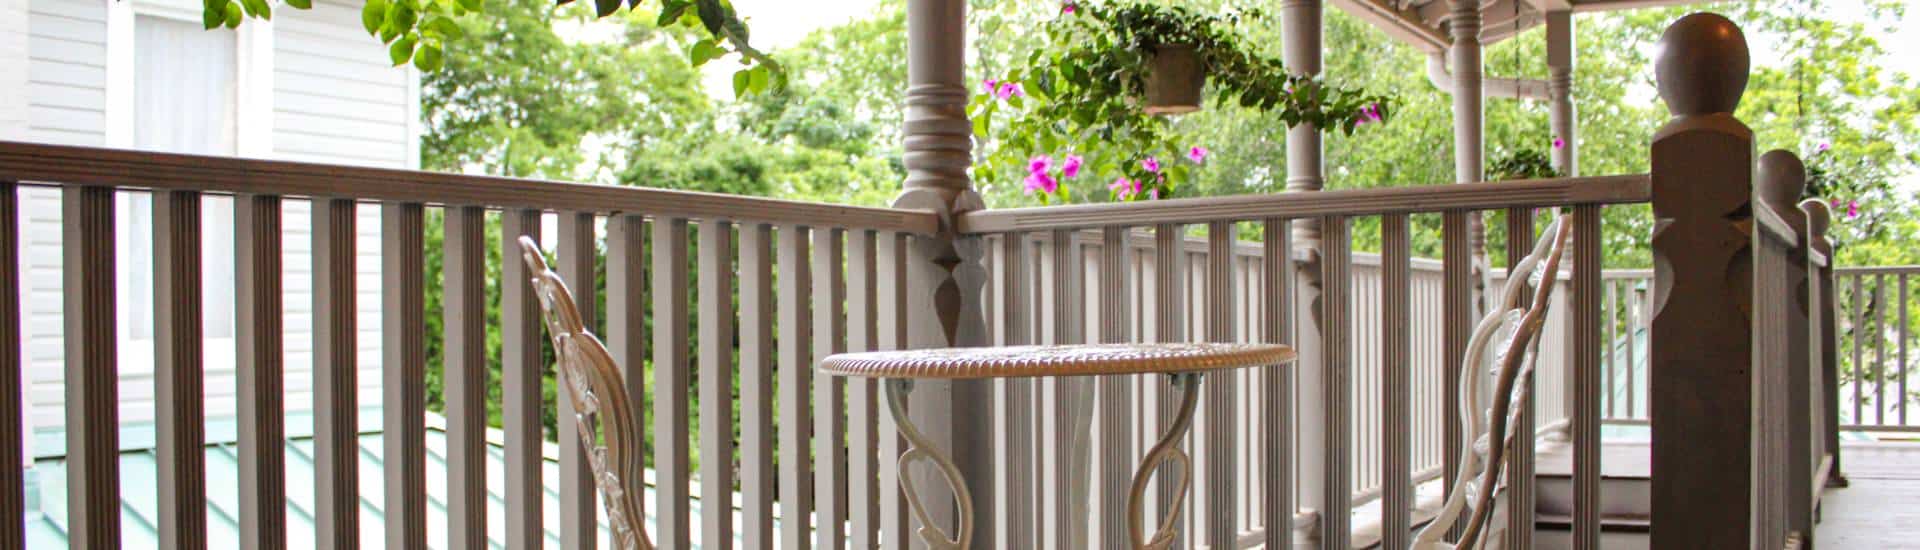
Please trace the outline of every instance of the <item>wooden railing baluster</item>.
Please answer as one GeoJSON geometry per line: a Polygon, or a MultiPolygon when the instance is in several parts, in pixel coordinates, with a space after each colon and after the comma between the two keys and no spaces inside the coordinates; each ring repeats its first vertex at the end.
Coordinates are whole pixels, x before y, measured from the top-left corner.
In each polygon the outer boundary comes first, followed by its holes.
{"type": "MultiPolygon", "coordinates": [[[[733,224],[706,218],[701,224],[699,287],[701,335],[701,371],[698,378],[701,391],[701,459],[701,526],[701,548],[733,549],[733,376],[733,224]]],[[[685,337],[679,340],[685,347],[685,337]]]]}
{"type": "MultiPolygon", "coordinates": [[[[593,550],[597,544],[597,506],[594,495],[593,473],[584,447],[580,442],[577,423],[569,421],[576,416],[571,400],[560,396],[557,400],[557,441],[560,458],[559,478],[560,538],[563,547],[573,550],[593,550]]],[[[563,211],[556,214],[557,222],[556,269],[574,295],[577,310],[587,329],[598,333],[596,278],[596,251],[593,213],[563,211]]]]}
{"type": "Polygon", "coordinates": [[[653,328],[651,349],[654,375],[654,399],[652,405],[654,448],[653,464],[656,476],[655,541],[662,546],[673,548],[691,546],[688,476],[691,472],[689,421],[692,366],[689,359],[688,293],[688,222],[685,218],[654,217],[649,228],[651,257],[650,281],[653,328]]]}
{"type": "Polygon", "coordinates": [[[814,482],[810,462],[811,455],[808,434],[812,424],[809,405],[811,382],[811,351],[808,339],[811,332],[807,293],[812,288],[808,244],[808,229],[795,225],[782,225],[778,231],[777,259],[780,272],[777,283],[778,362],[779,454],[780,548],[807,550],[811,544],[812,530],[808,520],[814,512],[814,482]]]}
{"type": "Polygon", "coordinates": [[[753,224],[740,227],[739,290],[740,324],[740,405],[742,518],[740,528],[743,534],[742,548],[749,550],[771,550],[775,544],[773,517],[776,482],[774,447],[776,432],[774,425],[774,317],[772,227],[764,224],[753,224]]]}
{"type": "MultiPolygon", "coordinates": [[[[857,549],[871,549],[879,546],[881,494],[877,490],[879,474],[878,447],[879,388],[876,379],[847,379],[848,463],[849,545],[857,549]]],[[[846,234],[848,247],[846,288],[847,318],[847,349],[851,351],[876,351],[879,327],[877,323],[877,278],[876,231],[851,231],[846,234]]]]}
{"type": "MultiPolygon", "coordinates": [[[[606,242],[606,278],[605,344],[623,379],[623,392],[627,397],[633,418],[630,425],[640,432],[629,436],[641,442],[651,430],[648,422],[648,379],[645,368],[650,357],[646,320],[650,304],[647,292],[647,267],[646,246],[651,237],[646,219],[643,214],[614,212],[608,215],[605,222],[606,242]]],[[[654,504],[639,498],[631,500],[641,513],[654,504]]]]}
{"type": "MultiPolygon", "coordinates": [[[[815,528],[815,549],[840,550],[845,546],[845,522],[848,514],[846,428],[846,377],[829,376],[815,379],[812,389],[815,528]]],[[[811,287],[809,291],[812,305],[812,358],[803,368],[809,369],[827,356],[845,351],[843,230],[830,228],[812,228],[811,287]]]]}
{"type": "MultiPolygon", "coordinates": [[[[1602,300],[1601,205],[1585,204],[1573,207],[1571,268],[1573,352],[1568,383],[1572,388],[1569,419],[1573,445],[1573,469],[1574,491],[1572,546],[1575,550],[1599,550],[1601,535],[1601,416],[1603,394],[1601,366],[1602,326],[1608,327],[1604,332],[1611,335],[1611,318],[1603,313],[1602,300]]],[[[1611,340],[1606,344],[1611,355],[1611,340]]]]}
{"type": "MultiPolygon", "coordinates": [[[[1154,283],[1156,316],[1154,342],[1186,342],[1185,322],[1185,301],[1187,264],[1184,249],[1184,229],[1182,225],[1162,224],[1154,227],[1154,283]]],[[[1178,401],[1174,396],[1174,389],[1165,377],[1154,377],[1150,387],[1155,395],[1156,412],[1152,428],[1156,433],[1172,423],[1178,401]]],[[[1176,492],[1171,480],[1177,473],[1169,466],[1163,466],[1153,475],[1157,485],[1156,513],[1163,513],[1172,506],[1176,492]]],[[[1178,547],[1185,544],[1186,536],[1179,534],[1174,546],[1178,547]]],[[[1143,441],[1152,441],[1154,436],[1150,435],[1143,441]]]]}
{"type": "MultiPolygon", "coordinates": [[[[1886,346],[1887,280],[1885,274],[1875,274],[1871,301],[1874,319],[1870,336],[1873,347],[1873,358],[1870,375],[1873,381],[1873,409],[1875,424],[1886,425],[1886,387],[1887,375],[1886,346]]],[[[1904,395],[1900,396],[1904,400],[1904,395]]]]}
{"type": "MultiPolygon", "coordinates": [[[[1264,529],[1267,548],[1293,549],[1293,523],[1296,510],[1295,487],[1294,373],[1291,367],[1273,367],[1261,370],[1260,379],[1265,396],[1262,423],[1263,458],[1262,517],[1260,524],[1264,529]]],[[[1265,319],[1260,340],[1264,342],[1292,344],[1294,284],[1291,240],[1288,234],[1289,220],[1281,218],[1263,219],[1263,267],[1261,311],[1265,319]]]]}
{"type": "Polygon", "coordinates": [[[444,209],[443,324],[444,398],[447,427],[446,433],[448,548],[464,550],[483,550],[487,548],[486,435],[486,396],[489,385],[486,359],[485,249],[485,210],[477,206],[450,206],[444,209]]]}
{"type": "Polygon", "coordinates": [[[418,496],[426,494],[425,405],[425,322],[424,207],[418,203],[394,202],[381,205],[382,384],[385,541],[388,548],[421,548],[427,544],[427,500],[418,496]]]}
{"type": "MultiPolygon", "coordinates": [[[[21,518],[25,516],[24,469],[11,467],[24,463],[24,403],[22,399],[24,383],[21,355],[19,232],[18,187],[15,182],[0,180],[0,466],[0,503],[0,518],[21,518]]],[[[182,477],[193,479],[193,473],[204,471],[204,466],[193,468],[162,454],[162,483],[175,482],[173,493],[162,489],[162,499],[183,500],[177,481],[182,477]]],[[[25,548],[24,521],[6,521],[0,523],[0,547],[25,548]]],[[[186,530],[193,539],[204,539],[204,527],[166,531],[167,527],[182,524],[175,515],[163,518],[161,535],[183,538],[175,533],[186,530]]],[[[175,444],[195,442],[192,436],[174,439],[175,432],[164,427],[171,410],[161,410],[161,446],[173,438],[175,444]]],[[[174,418],[188,422],[199,416],[197,409],[174,418]]],[[[167,362],[156,362],[156,373],[165,378],[161,370],[169,366],[167,362]]],[[[166,319],[166,310],[155,309],[157,318],[166,319]]],[[[158,278],[154,286],[158,291],[167,288],[158,278]]],[[[170,237],[176,236],[157,229],[154,234],[170,237]]],[[[198,525],[204,526],[204,512],[198,517],[198,525]]],[[[164,273],[166,264],[156,264],[164,273]]],[[[156,339],[164,336],[156,331],[156,339]]]]}
{"type": "Polygon", "coordinates": [[[239,464],[240,496],[239,524],[242,548],[278,549],[286,545],[285,506],[285,471],[283,318],[281,270],[281,198],[269,195],[243,195],[234,198],[236,235],[235,281],[236,309],[235,322],[239,464]]]}
{"type": "MultiPolygon", "coordinates": [[[[1203,487],[1201,491],[1205,496],[1205,511],[1194,510],[1205,519],[1204,541],[1210,548],[1231,548],[1237,544],[1236,515],[1238,483],[1235,468],[1235,427],[1239,419],[1234,406],[1235,383],[1232,376],[1214,376],[1203,389],[1205,407],[1203,487]]],[[[1207,341],[1232,342],[1236,338],[1233,308],[1236,303],[1232,275],[1234,254],[1235,228],[1231,222],[1213,222],[1208,226],[1207,279],[1207,341]]]]}
{"type": "MultiPolygon", "coordinates": [[[[1462,465],[1459,460],[1466,428],[1457,412],[1463,390],[1458,369],[1462,368],[1475,321],[1473,256],[1469,242],[1469,212],[1462,210],[1448,210],[1443,215],[1443,224],[1442,387],[1442,397],[1438,413],[1443,417],[1442,476],[1446,496],[1462,489],[1453,484],[1462,465]]],[[[1448,534],[1448,540],[1455,540],[1464,532],[1464,525],[1456,525],[1448,534]]]]}
{"type": "MultiPolygon", "coordinates": [[[[1101,376],[1097,379],[1099,406],[1097,422],[1099,442],[1098,518],[1125,518],[1133,464],[1136,460],[1129,431],[1132,387],[1131,376],[1101,376]]],[[[1126,241],[1127,227],[1103,228],[1100,252],[1098,294],[1100,341],[1104,343],[1123,343],[1128,341],[1129,315],[1127,297],[1130,248],[1126,241]]],[[[1125,521],[1096,521],[1099,543],[1103,548],[1124,546],[1128,540],[1125,521]]]]}
{"type": "Polygon", "coordinates": [[[1381,548],[1404,548],[1411,542],[1413,485],[1411,478],[1412,451],[1410,447],[1411,413],[1410,409],[1411,347],[1410,325],[1411,259],[1409,219],[1404,213],[1381,216],[1381,314],[1378,320],[1381,332],[1381,362],[1382,374],[1379,387],[1382,410],[1381,432],[1384,455],[1382,474],[1381,548]]]}
{"type": "Polygon", "coordinates": [[[1852,275],[1851,280],[1851,291],[1849,298],[1852,304],[1848,329],[1851,335],[1852,360],[1849,367],[1853,398],[1853,414],[1851,418],[1856,425],[1864,422],[1864,387],[1866,383],[1864,362],[1865,338],[1865,312],[1870,304],[1864,297],[1863,281],[1867,279],[1865,275],[1852,275]]]}
{"type": "Polygon", "coordinates": [[[546,369],[543,358],[545,336],[537,299],[531,284],[531,274],[520,259],[522,253],[518,238],[526,236],[538,243],[541,239],[541,214],[535,210],[516,209],[502,212],[502,285],[501,289],[503,426],[505,449],[505,502],[516,503],[507,510],[505,547],[509,550],[535,550],[544,547],[542,465],[542,374],[546,369]]]}
{"type": "Polygon", "coordinates": [[[1348,427],[1352,417],[1352,352],[1350,343],[1352,302],[1351,279],[1351,248],[1349,219],[1338,215],[1320,218],[1321,239],[1319,316],[1320,350],[1322,360],[1318,398],[1324,408],[1321,430],[1324,444],[1320,449],[1324,471],[1320,500],[1324,507],[1320,512],[1322,549],[1343,550],[1350,547],[1351,515],[1342,512],[1351,509],[1352,489],[1351,464],[1353,437],[1348,427]]]}
{"type": "Polygon", "coordinates": [[[357,204],[350,198],[314,198],[312,206],[313,317],[315,414],[314,418],[315,518],[316,549],[355,548],[359,542],[358,358],[357,317],[357,204]]]}
{"type": "MultiPolygon", "coordinates": [[[[878,302],[876,307],[880,329],[876,343],[880,350],[899,350],[909,347],[907,301],[910,290],[906,282],[911,235],[883,230],[877,237],[878,302]]],[[[907,448],[903,439],[899,436],[892,416],[883,414],[879,420],[879,484],[876,490],[883,498],[880,510],[881,534],[880,547],[889,550],[905,550],[912,535],[910,518],[900,486],[903,481],[899,476],[898,457],[907,448]]]]}
{"type": "MultiPolygon", "coordinates": [[[[207,547],[204,384],[204,338],[202,310],[201,194],[193,191],[155,191],[153,195],[153,219],[155,390],[157,426],[156,457],[159,467],[160,523],[157,527],[162,544],[175,548],[203,548],[207,547]]],[[[14,298],[18,280],[2,282],[0,301],[14,298]]],[[[12,232],[17,226],[11,216],[0,216],[0,232],[12,232]]],[[[18,259],[8,256],[0,268],[12,275],[18,259]]],[[[0,315],[17,316],[17,304],[1,306],[0,315]]],[[[0,200],[7,203],[0,208],[12,209],[13,192],[10,188],[0,200]]],[[[19,360],[16,348],[0,358],[0,362],[19,360]]],[[[0,399],[18,399],[18,392],[0,395],[0,399]]],[[[19,421],[9,418],[7,428],[20,426],[19,421]]],[[[19,445],[18,436],[0,443],[19,445]]],[[[5,375],[8,382],[18,382],[17,376],[5,375]]],[[[12,239],[6,239],[0,246],[13,246],[12,239]]],[[[3,464],[19,464],[17,457],[3,464]]],[[[7,248],[7,254],[17,254],[17,249],[7,248]]]]}
{"type": "Polygon", "coordinates": [[[121,542],[118,453],[118,376],[115,302],[114,191],[106,186],[67,186],[62,189],[63,269],[67,457],[68,517],[68,543],[75,549],[118,548],[121,542]]]}
{"type": "MultiPolygon", "coordinates": [[[[1002,537],[995,545],[1002,548],[1037,548],[1041,542],[1035,531],[1033,514],[1038,503],[1035,490],[1034,425],[1036,418],[1033,379],[1008,379],[1001,404],[1005,435],[1001,453],[1001,472],[1004,477],[1003,505],[995,508],[1001,512],[1005,527],[995,532],[1002,537]]],[[[1027,234],[1007,233],[999,240],[1000,250],[996,263],[1001,301],[997,312],[1000,316],[999,344],[1007,346],[1026,345],[1030,340],[1034,304],[1028,281],[1029,251],[1027,234]]]]}
{"type": "MultiPolygon", "coordinates": [[[[1529,396],[1511,430],[1515,437],[1507,469],[1508,526],[1534,526],[1535,502],[1534,486],[1536,481],[1534,463],[1538,403],[1542,402],[1537,390],[1537,372],[1530,372],[1516,383],[1529,396]]],[[[1507,234],[1507,256],[1509,269],[1531,252],[1535,240],[1533,208],[1513,208],[1506,212],[1507,234]]],[[[1533,530],[1525,528],[1508,528],[1506,533],[1507,548],[1532,548],[1533,530]]],[[[1520,304],[1524,304],[1531,300],[1532,293],[1522,291],[1520,304]]],[[[1508,272],[1508,277],[1524,277],[1528,274],[1508,272]]],[[[1559,274],[1547,274],[1549,278],[1559,274]]]]}

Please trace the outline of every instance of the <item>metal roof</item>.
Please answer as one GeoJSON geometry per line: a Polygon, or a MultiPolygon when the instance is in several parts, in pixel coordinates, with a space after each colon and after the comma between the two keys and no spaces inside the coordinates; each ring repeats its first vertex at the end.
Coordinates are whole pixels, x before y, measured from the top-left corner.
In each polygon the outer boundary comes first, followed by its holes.
{"type": "MultiPolygon", "coordinates": [[[[154,449],[131,449],[120,454],[122,536],[124,548],[157,548],[158,466],[154,449]]],[[[28,480],[29,516],[26,522],[28,548],[67,548],[67,467],[64,457],[48,457],[37,460],[32,471],[38,482],[28,480]]],[[[238,547],[239,488],[237,444],[224,441],[206,446],[207,524],[210,547],[238,547]]],[[[288,547],[295,550],[314,548],[314,441],[309,437],[290,438],[286,447],[288,547]]],[[[359,436],[360,523],[362,548],[384,548],[382,434],[375,432],[359,436]]],[[[447,539],[446,497],[448,488],[445,452],[446,433],[431,427],[427,435],[428,547],[440,549],[447,539]]],[[[491,548],[501,548],[505,537],[504,456],[501,445],[488,444],[488,541],[491,548]]],[[[545,535],[549,547],[558,547],[559,503],[555,483],[559,478],[557,462],[549,458],[543,466],[545,535]]],[[[702,507],[697,498],[691,504],[692,524],[698,525],[702,507]]],[[[603,547],[609,544],[603,516],[600,538],[603,547]]],[[[700,547],[699,532],[694,530],[694,548],[700,547]]],[[[652,515],[647,516],[650,532],[655,532],[652,515]]],[[[653,500],[650,475],[647,499],[653,500]]]]}

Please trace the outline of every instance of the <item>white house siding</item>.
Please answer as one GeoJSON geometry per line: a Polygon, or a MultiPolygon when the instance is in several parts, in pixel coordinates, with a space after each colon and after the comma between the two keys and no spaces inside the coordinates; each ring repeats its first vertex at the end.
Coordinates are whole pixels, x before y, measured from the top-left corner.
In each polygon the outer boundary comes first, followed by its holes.
{"type": "MultiPolygon", "coordinates": [[[[105,144],[107,3],[100,0],[29,0],[27,128],[26,138],[33,141],[75,145],[100,146],[105,144]]],[[[27,365],[28,399],[33,408],[31,423],[37,427],[57,426],[64,420],[59,407],[62,401],[61,369],[64,353],[62,344],[61,241],[59,193],[51,189],[31,188],[20,191],[22,230],[24,356],[27,365]]]]}
{"type": "MultiPolygon", "coordinates": [[[[240,38],[240,135],[265,141],[241,143],[241,155],[324,163],[401,168],[417,167],[417,76],[410,70],[391,67],[383,47],[359,28],[357,6],[317,1],[312,11],[278,8],[273,22],[248,21],[258,34],[240,38]]],[[[94,146],[129,143],[113,136],[132,124],[119,119],[132,116],[110,106],[112,82],[131,82],[131,77],[109,75],[109,55],[108,38],[132,40],[132,32],[109,31],[109,7],[114,2],[132,3],[111,9],[169,9],[150,0],[0,0],[31,3],[26,138],[33,141],[94,146]]],[[[59,192],[48,189],[22,190],[26,341],[32,424],[44,435],[59,430],[63,421],[61,246],[59,192]]],[[[303,199],[288,199],[284,213],[284,305],[286,313],[286,403],[290,413],[310,410],[312,399],[312,295],[310,205],[303,199]]],[[[365,407],[379,404],[379,225],[377,205],[367,204],[359,212],[360,403],[365,407]]],[[[122,423],[129,428],[153,421],[152,344],[123,336],[120,348],[122,423]]],[[[210,337],[206,343],[206,402],[210,417],[230,416],[236,404],[232,339],[210,337]]],[[[151,227],[126,227],[122,233],[133,239],[151,238],[151,227]]],[[[203,209],[212,212],[231,209],[227,199],[210,199],[203,209]]],[[[129,295],[125,273],[120,290],[124,306],[129,295]]],[[[208,287],[207,293],[231,293],[231,289],[208,287]]],[[[289,426],[290,432],[306,432],[307,426],[289,426]]]]}

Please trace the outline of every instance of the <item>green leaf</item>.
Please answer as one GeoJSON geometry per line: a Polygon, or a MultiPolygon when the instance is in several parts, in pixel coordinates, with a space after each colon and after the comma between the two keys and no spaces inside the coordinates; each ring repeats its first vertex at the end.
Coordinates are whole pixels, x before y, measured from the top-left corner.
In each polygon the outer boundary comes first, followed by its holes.
{"type": "Polygon", "coordinates": [[[734,73],[732,77],[732,84],[736,99],[745,97],[751,85],[751,80],[750,69],[742,69],[734,73]]]}
{"type": "Polygon", "coordinates": [[[381,31],[382,40],[389,43],[402,35],[412,32],[418,16],[410,1],[402,0],[391,4],[386,13],[386,19],[381,31]]]}
{"type": "Polygon", "coordinates": [[[614,13],[622,6],[621,0],[595,0],[595,8],[596,16],[601,17],[605,17],[614,13]]]}
{"type": "Polygon", "coordinates": [[[750,79],[749,87],[751,92],[758,93],[768,90],[770,76],[769,75],[770,70],[765,65],[759,65],[749,71],[750,79]]]}
{"type": "Polygon", "coordinates": [[[264,0],[243,0],[241,4],[244,11],[247,15],[267,20],[271,20],[271,6],[264,0]]]}
{"type": "Polygon", "coordinates": [[[225,26],[229,28],[237,28],[242,22],[244,15],[241,7],[238,2],[229,1],[225,7],[225,26]]]}
{"type": "Polygon", "coordinates": [[[414,65],[422,71],[430,72],[437,71],[442,67],[444,62],[442,50],[440,46],[436,44],[428,44],[419,48],[414,58],[414,65]]]}
{"type": "Polygon", "coordinates": [[[312,8],[311,0],[286,0],[286,4],[297,9],[307,10],[312,8]]]}
{"type": "Polygon", "coordinates": [[[464,36],[464,30],[454,21],[450,18],[443,16],[437,16],[427,21],[423,27],[425,30],[434,34],[439,38],[446,40],[456,40],[464,36]]]}
{"type": "Polygon", "coordinates": [[[720,0],[697,0],[697,12],[702,24],[711,35],[721,35],[723,28],[723,24],[726,18],[726,11],[720,0]]]}
{"type": "Polygon", "coordinates": [[[686,0],[666,0],[656,20],[656,26],[663,27],[669,26],[677,22],[691,5],[690,1],[686,0]]]}
{"type": "Polygon", "coordinates": [[[209,2],[203,6],[203,24],[205,29],[213,29],[222,26],[225,21],[225,7],[223,3],[213,2],[209,2]]]}
{"type": "Polygon", "coordinates": [[[689,52],[691,65],[697,66],[701,66],[712,59],[726,53],[711,39],[704,39],[695,43],[689,52]]]}
{"type": "MultiPolygon", "coordinates": [[[[364,29],[371,35],[380,35],[386,16],[387,4],[386,0],[368,0],[362,9],[361,17],[364,29]]],[[[384,42],[392,39],[383,39],[384,42]]]]}
{"type": "Polygon", "coordinates": [[[474,12],[483,11],[483,0],[456,0],[457,5],[466,10],[474,12]]]}
{"type": "Polygon", "coordinates": [[[410,33],[392,43],[389,50],[390,58],[394,66],[398,66],[407,63],[413,56],[416,44],[418,39],[416,35],[410,33]]]}

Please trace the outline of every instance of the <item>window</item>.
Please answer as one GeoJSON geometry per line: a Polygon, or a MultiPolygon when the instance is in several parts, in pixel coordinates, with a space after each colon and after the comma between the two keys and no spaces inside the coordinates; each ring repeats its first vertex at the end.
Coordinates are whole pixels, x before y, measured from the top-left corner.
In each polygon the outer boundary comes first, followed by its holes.
{"type": "MultiPolygon", "coordinates": [[[[228,156],[236,154],[236,120],[237,58],[235,33],[203,30],[198,22],[145,14],[135,17],[133,143],[135,148],[163,152],[228,156]]],[[[202,213],[202,239],[205,336],[230,337],[233,333],[234,299],[234,243],[232,201],[227,197],[204,198],[202,213]]],[[[127,293],[130,300],[129,335],[137,340],[153,338],[154,265],[151,232],[145,234],[127,233],[128,271],[127,293]]],[[[126,228],[152,228],[152,201],[148,195],[133,194],[127,199],[126,228]]]]}

